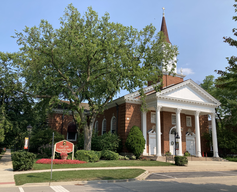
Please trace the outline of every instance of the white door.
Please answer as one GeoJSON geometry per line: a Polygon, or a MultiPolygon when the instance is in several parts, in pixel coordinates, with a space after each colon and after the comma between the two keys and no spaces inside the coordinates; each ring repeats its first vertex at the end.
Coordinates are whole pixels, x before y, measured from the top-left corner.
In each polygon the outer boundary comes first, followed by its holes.
{"type": "Polygon", "coordinates": [[[194,135],[192,136],[186,136],[186,151],[188,151],[191,155],[195,155],[195,136],[194,135]]]}
{"type": "Polygon", "coordinates": [[[169,142],[170,150],[169,150],[171,154],[171,155],[175,155],[175,137],[174,139],[175,135],[173,134],[169,134],[169,142]]]}
{"type": "Polygon", "coordinates": [[[156,155],[156,137],[152,136],[150,136],[149,139],[149,154],[152,155],[156,155]]]}

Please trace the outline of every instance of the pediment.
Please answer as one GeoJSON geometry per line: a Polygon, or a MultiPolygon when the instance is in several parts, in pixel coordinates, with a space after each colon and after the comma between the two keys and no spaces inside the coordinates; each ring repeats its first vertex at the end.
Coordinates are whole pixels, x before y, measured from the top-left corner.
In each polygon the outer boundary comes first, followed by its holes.
{"type": "Polygon", "coordinates": [[[186,100],[197,102],[206,103],[216,104],[220,104],[218,100],[217,100],[208,93],[198,85],[191,80],[187,80],[187,81],[181,83],[170,87],[163,90],[158,94],[161,96],[169,98],[173,98],[177,99],[186,100]]]}

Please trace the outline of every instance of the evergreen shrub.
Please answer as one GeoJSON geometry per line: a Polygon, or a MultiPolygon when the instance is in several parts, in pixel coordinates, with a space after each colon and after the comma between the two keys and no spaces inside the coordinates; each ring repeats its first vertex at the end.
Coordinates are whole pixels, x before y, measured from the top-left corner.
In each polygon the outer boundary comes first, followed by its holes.
{"type": "Polygon", "coordinates": [[[98,162],[99,160],[98,154],[91,150],[92,151],[82,150],[78,150],[75,155],[75,157],[77,160],[89,162],[98,162]]]}
{"type": "Polygon", "coordinates": [[[103,150],[101,153],[101,157],[107,160],[118,160],[119,158],[119,154],[112,151],[107,150],[103,150]]]}
{"type": "Polygon", "coordinates": [[[139,158],[145,147],[145,140],[141,131],[139,127],[135,126],[133,126],[130,131],[125,144],[128,150],[133,153],[136,157],[137,158],[139,158]]]}
{"type": "Polygon", "coordinates": [[[101,156],[101,151],[94,151],[100,160],[101,156]]]}
{"type": "Polygon", "coordinates": [[[15,151],[17,152],[13,152],[12,155],[13,170],[16,171],[18,170],[19,171],[32,169],[34,162],[35,157],[36,159],[36,155],[32,153],[24,151],[15,151]]]}
{"type": "Polygon", "coordinates": [[[176,156],[175,159],[175,165],[182,166],[186,165],[187,163],[188,165],[188,160],[186,156],[176,156]]]}

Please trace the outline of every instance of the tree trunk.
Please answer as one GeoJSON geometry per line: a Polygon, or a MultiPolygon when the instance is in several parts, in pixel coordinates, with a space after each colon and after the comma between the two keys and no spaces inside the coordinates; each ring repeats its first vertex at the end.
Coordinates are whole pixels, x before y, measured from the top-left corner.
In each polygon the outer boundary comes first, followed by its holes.
{"type": "Polygon", "coordinates": [[[84,127],[84,150],[91,150],[91,144],[93,129],[93,127],[95,119],[96,116],[94,114],[90,122],[89,121],[89,125],[86,123],[84,127]]]}

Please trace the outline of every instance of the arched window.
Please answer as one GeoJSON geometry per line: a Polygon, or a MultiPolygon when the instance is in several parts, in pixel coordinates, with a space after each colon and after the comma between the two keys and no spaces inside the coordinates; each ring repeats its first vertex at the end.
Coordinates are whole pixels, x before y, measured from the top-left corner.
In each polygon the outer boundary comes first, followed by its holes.
{"type": "Polygon", "coordinates": [[[97,132],[98,132],[98,121],[96,121],[94,125],[94,131],[97,132]]]}
{"type": "Polygon", "coordinates": [[[77,139],[77,129],[75,123],[71,122],[73,123],[71,123],[68,125],[67,134],[67,140],[70,141],[76,141],[77,139]]]}
{"type": "Polygon", "coordinates": [[[106,133],[106,120],[105,118],[102,122],[102,131],[101,135],[104,135],[102,134],[106,133]]]}
{"type": "Polygon", "coordinates": [[[111,120],[111,133],[116,133],[116,118],[114,115],[111,120]]]}

